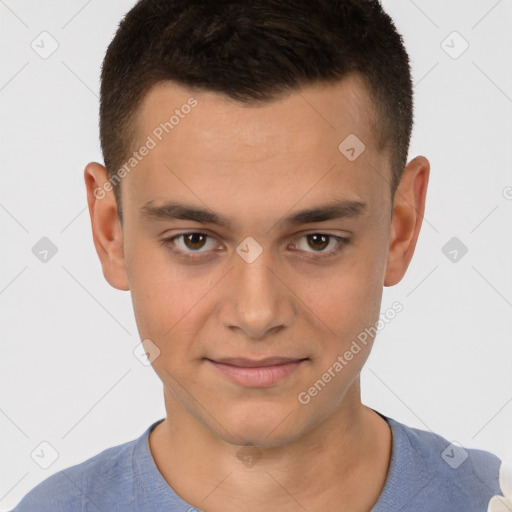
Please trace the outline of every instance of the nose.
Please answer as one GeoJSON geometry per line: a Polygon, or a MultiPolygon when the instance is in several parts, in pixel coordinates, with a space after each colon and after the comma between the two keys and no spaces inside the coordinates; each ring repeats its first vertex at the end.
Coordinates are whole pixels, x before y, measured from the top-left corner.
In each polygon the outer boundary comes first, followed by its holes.
{"type": "Polygon", "coordinates": [[[219,309],[220,320],[229,329],[239,331],[251,339],[260,340],[291,325],[296,314],[296,310],[294,306],[294,296],[284,276],[279,275],[277,265],[273,264],[271,250],[264,250],[255,260],[250,263],[234,253],[234,268],[229,274],[229,281],[226,285],[222,302],[219,309]]]}

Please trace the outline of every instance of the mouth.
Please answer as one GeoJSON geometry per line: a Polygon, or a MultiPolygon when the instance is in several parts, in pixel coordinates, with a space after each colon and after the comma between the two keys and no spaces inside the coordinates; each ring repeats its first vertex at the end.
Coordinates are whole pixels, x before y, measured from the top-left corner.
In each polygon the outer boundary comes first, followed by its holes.
{"type": "Polygon", "coordinates": [[[223,376],[240,385],[247,387],[270,387],[275,385],[287,378],[309,359],[308,358],[296,359],[298,358],[276,357],[257,360],[242,358],[226,358],[214,360],[206,358],[206,361],[220,372],[223,376]]]}

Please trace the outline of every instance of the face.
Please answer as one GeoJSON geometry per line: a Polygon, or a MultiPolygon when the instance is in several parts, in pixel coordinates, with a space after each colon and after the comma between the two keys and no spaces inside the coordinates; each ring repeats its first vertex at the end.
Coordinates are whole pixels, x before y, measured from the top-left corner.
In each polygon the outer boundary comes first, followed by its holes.
{"type": "MultiPolygon", "coordinates": [[[[373,116],[368,95],[360,79],[354,76],[332,85],[318,84],[257,107],[238,104],[212,92],[195,92],[165,82],[150,90],[139,111],[137,149],[145,145],[149,148],[122,180],[123,229],[121,250],[103,250],[104,273],[113,286],[130,290],[140,338],[144,339],[154,368],[164,385],[167,411],[186,417],[228,443],[279,446],[300,438],[340,410],[349,411],[359,403],[359,374],[370,352],[372,339],[357,342],[359,334],[378,322],[384,280],[400,280],[413,253],[405,254],[416,242],[415,222],[404,223],[405,212],[392,227],[389,153],[377,151],[373,116]]],[[[103,227],[114,223],[112,194],[96,202],[97,219],[111,212],[103,227]]],[[[95,243],[101,245],[101,235],[96,232],[95,243]]]]}

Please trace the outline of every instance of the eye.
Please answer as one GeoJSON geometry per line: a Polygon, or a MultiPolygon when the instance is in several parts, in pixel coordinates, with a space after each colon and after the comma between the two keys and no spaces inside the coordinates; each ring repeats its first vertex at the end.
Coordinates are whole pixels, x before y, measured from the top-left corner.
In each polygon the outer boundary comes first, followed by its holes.
{"type": "Polygon", "coordinates": [[[302,236],[300,240],[305,240],[305,243],[301,244],[301,242],[297,243],[298,250],[310,253],[316,253],[320,254],[320,257],[326,257],[334,255],[341,251],[344,245],[349,242],[349,239],[344,237],[323,233],[311,233],[302,236]],[[333,249],[325,251],[329,246],[334,247],[333,249]],[[313,251],[307,249],[312,247],[313,251]]]}
{"type": "Polygon", "coordinates": [[[205,253],[217,246],[213,241],[213,240],[208,234],[199,232],[190,232],[188,233],[181,233],[162,240],[162,244],[169,246],[175,252],[179,253],[185,257],[195,257],[188,254],[196,253],[205,253]],[[207,242],[211,242],[209,247],[207,242]]]}

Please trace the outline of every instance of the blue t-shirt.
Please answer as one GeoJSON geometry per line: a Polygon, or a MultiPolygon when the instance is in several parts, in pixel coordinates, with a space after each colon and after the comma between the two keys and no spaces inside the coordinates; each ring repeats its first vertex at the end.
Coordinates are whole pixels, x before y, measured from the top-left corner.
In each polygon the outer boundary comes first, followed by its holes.
{"type": "MultiPolygon", "coordinates": [[[[438,434],[409,427],[379,413],[390,425],[393,439],[391,461],[384,487],[377,502],[370,512],[486,512],[512,509],[511,497],[503,498],[503,471],[500,459],[487,451],[465,448],[452,444],[438,434]]],[[[162,419],[152,424],[138,439],[108,449],[81,463],[58,472],[44,480],[25,496],[13,512],[150,512],[194,512],[198,510],[181,499],[166,482],[156,466],[149,447],[149,433],[162,419]]]]}

